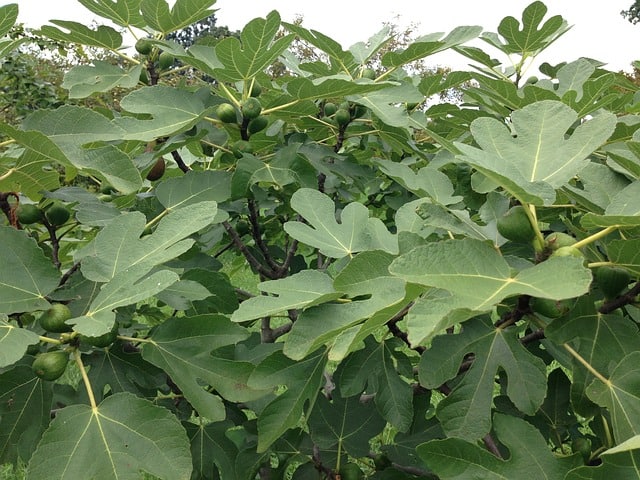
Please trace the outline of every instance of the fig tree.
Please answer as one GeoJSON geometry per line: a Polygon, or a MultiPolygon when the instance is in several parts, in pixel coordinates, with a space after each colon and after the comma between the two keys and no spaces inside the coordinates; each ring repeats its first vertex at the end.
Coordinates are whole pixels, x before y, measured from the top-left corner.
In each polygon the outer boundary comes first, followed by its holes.
{"type": "Polygon", "coordinates": [[[44,380],[51,381],[58,379],[64,372],[68,363],[69,357],[68,353],[63,351],[53,351],[39,354],[32,363],[32,369],[35,375],[44,380]]]}
{"type": "Polygon", "coordinates": [[[573,256],[579,258],[584,258],[584,256],[580,250],[572,246],[564,246],[566,247],[561,247],[554,251],[551,256],[554,257],[560,257],[573,256]]]}
{"type": "Polygon", "coordinates": [[[38,321],[41,327],[47,332],[60,333],[68,332],[72,331],[72,326],[64,323],[73,316],[68,308],[65,304],[57,303],[54,304],[40,316],[38,321]]]}
{"type": "Polygon", "coordinates": [[[535,231],[522,205],[518,205],[513,207],[504,215],[497,220],[497,230],[504,238],[517,243],[529,243],[535,236],[535,231]]]}

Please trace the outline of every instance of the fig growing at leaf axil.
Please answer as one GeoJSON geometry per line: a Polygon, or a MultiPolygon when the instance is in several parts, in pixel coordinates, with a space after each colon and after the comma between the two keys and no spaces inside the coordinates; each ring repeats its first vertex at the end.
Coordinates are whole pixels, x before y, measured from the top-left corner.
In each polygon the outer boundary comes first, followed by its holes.
{"type": "Polygon", "coordinates": [[[138,53],[142,55],[146,55],[150,54],[153,47],[152,43],[147,39],[146,38],[142,38],[136,41],[135,48],[138,53]]]}
{"type": "Polygon", "coordinates": [[[246,99],[243,103],[241,107],[241,111],[244,118],[248,120],[252,120],[258,117],[262,111],[262,107],[259,100],[253,97],[251,97],[246,99]]]}
{"type": "Polygon", "coordinates": [[[49,207],[45,211],[45,216],[47,220],[51,225],[56,226],[61,226],[69,220],[71,213],[68,208],[60,203],[56,202],[49,207]]]}
{"type": "Polygon", "coordinates": [[[504,238],[517,243],[529,243],[535,236],[535,231],[522,205],[518,205],[513,207],[497,220],[497,230],[504,238]]]}
{"type": "Polygon", "coordinates": [[[35,375],[44,380],[51,381],[58,379],[65,371],[68,363],[69,357],[68,353],[63,351],[53,351],[39,354],[32,363],[32,369],[35,375]]]}
{"type": "Polygon", "coordinates": [[[68,332],[72,330],[72,326],[65,323],[66,321],[72,317],[71,311],[69,309],[65,304],[59,303],[54,304],[40,316],[38,321],[41,327],[47,332],[60,333],[68,332]]]}
{"type": "Polygon", "coordinates": [[[594,277],[600,289],[608,300],[617,296],[625,290],[631,280],[631,276],[627,270],[621,267],[615,266],[603,266],[597,268],[594,272],[594,277]]]}
{"type": "Polygon", "coordinates": [[[236,123],[237,121],[236,109],[232,105],[228,103],[223,103],[218,105],[216,109],[216,114],[218,119],[224,123],[236,123]]]}
{"type": "Polygon", "coordinates": [[[42,212],[38,206],[34,204],[21,204],[17,208],[16,212],[19,223],[26,225],[31,224],[38,222],[42,220],[42,212]]]}

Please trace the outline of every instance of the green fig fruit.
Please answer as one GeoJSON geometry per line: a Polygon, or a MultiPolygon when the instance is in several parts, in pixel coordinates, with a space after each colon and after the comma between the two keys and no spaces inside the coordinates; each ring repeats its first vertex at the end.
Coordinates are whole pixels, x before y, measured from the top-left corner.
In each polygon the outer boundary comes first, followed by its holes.
{"type": "Polygon", "coordinates": [[[32,369],[35,375],[45,380],[50,381],[58,379],[65,372],[69,359],[69,353],[62,351],[52,351],[37,355],[32,364],[32,369]]]}
{"type": "Polygon", "coordinates": [[[535,236],[535,231],[525,211],[523,206],[519,205],[513,207],[497,220],[497,230],[505,239],[518,243],[529,243],[535,236]]]}
{"type": "Polygon", "coordinates": [[[38,206],[34,204],[21,204],[17,208],[16,212],[18,221],[22,224],[26,225],[31,224],[38,222],[42,220],[43,216],[42,212],[38,206]]]}
{"type": "Polygon", "coordinates": [[[600,289],[604,294],[607,299],[615,298],[626,289],[631,280],[631,276],[627,270],[621,267],[615,266],[603,266],[595,269],[594,273],[594,277],[600,289]]]}
{"type": "Polygon", "coordinates": [[[216,115],[222,122],[227,123],[237,123],[238,119],[237,118],[236,110],[231,104],[227,103],[223,103],[218,105],[216,109],[216,115]]]}
{"type": "Polygon", "coordinates": [[[242,114],[245,119],[252,120],[258,117],[262,111],[262,107],[259,100],[253,97],[250,97],[244,101],[241,107],[242,114]]]}
{"type": "Polygon", "coordinates": [[[65,323],[65,321],[73,317],[68,307],[65,304],[57,303],[54,304],[40,316],[38,321],[41,327],[47,332],[60,333],[68,332],[72,331],[72,326],[65,323]]]}
{"type": "Polygon", "coordinates": [[[139,54],[144,55],[148,55],[151,53],[153,46],[151,42],[146,38],[141,38],[136,42],[135,47],[136,50],[139,54]]]}
{"type": "Polygon", "coordinates": [[[59,203],[55,203],[45,210],[45,216],[49,223],[54,226],[61,226],[69,220],[71,213],[69,209],[65,206],[59,203]]]}

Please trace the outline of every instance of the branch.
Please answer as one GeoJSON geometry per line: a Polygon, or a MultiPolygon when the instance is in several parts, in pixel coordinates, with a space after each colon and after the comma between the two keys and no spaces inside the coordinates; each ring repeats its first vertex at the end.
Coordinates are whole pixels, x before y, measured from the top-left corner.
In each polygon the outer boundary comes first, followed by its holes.
{"type": "Polygon", "coordinates": [[[599,313],[606,314],[613,312],[617,309],[629,304],[632,304],[636,302],[636,298],[640,293],[640,282],[636,282],[636,283],[628,292],[613,299],[604,303],[598,310],[599,313]]]}
{"type": "Polygon", "coordinates": [[[299,243],[297,240],[294,240],[289,248],[284,262],[280,268],[280,274],[283,275],[288,271],[292,260],[296,253],[299,243]]]}
{"type": "Polygon", "coordinates": [[[182,172],[186,173],[191,170],[190,167],[185,164],[182,158],[179,153],[175,150],[171,152],[171,154],[174,160],[182,172]]]}
{"type": "Polygon", "coordinates": [[[227,220],[221,223],[232,239],[234,244],[244,256],[249,264],[260,274],[269,279],[275,279],[277,278],[270,269],[265,268],[250,252],[245,244],[243,243],[235,229],[234,229],[227,220]]]}
{"type": "Polygon", "coordinates": [[[401,330],[396,324],[405,317],[408,313],[411,308],[414,304],[414,302],[410,302],[397,313],[388,321],[387,321],[386,325],[390,332],[395,336],[399,338],[410,348],[421,354],[427,349],[422,346],[413,347],[408,339],[407,333],[401,330]]]}
{"type": "Polygon", "coordinates": [[[274,261],[262,236],[262,234],[258,220],[259,216],[255,201],[254,199],[248,199],[249,219],[252,230],[252,236],[270,268],[275,272],[281,270],[281,266],[274,261]]]}

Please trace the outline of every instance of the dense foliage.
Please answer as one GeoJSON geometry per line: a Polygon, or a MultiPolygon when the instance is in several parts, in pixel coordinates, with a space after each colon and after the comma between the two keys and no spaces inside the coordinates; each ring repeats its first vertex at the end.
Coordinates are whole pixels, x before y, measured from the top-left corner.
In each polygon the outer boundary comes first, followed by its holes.
{"type": "MultiPolygon", "coordinates": [[[[0,243],[0,464],[26,464],[27,479],[136,479],[143,475],[166,479],[285,479],[528,478],[568,479],[637,478],[640,474],[640,283],[640,96],[637,85],[594,60],[581,58],[557,65],[543,64],[536,76],[526,76],[531,61],[568,30],[568,23],[536,0],[517,19],[508,15],[493,33],[475,25],[421,37],[409,45],[392,49],[388,29],[346,50],[324,34],[282,21],[276,11],[248,23],[239,36],[181,46],[167,37],[210,16],[214,0],[177,0],[172,8],[160,0],[78,0],[82,5],[123,29],[58,20],[38,31],[44,38],[99,49],[119,57],[117,63],[98,60],[68,69],[62,83],[70,98],[64,105],[29,112],[21,122],[0,124],[0,206],[4,215],[0,243]],[[411,66],[449,48],[471,60],[475,71],[423,73],[411,66]],[[304,62],[289,48],[295,41],[318,53],[304,62]],[[444,102],[442,92],[461,87],[463,101],[444,102]],[[137,37],[123,41],[124,29],[137,37]]],[[[0,8],[0,37],[11,31],[19,8],[13,3],[0,8]]],[[[0,39],[0,56],[10,58],[21,40],[0,39]]]]}

